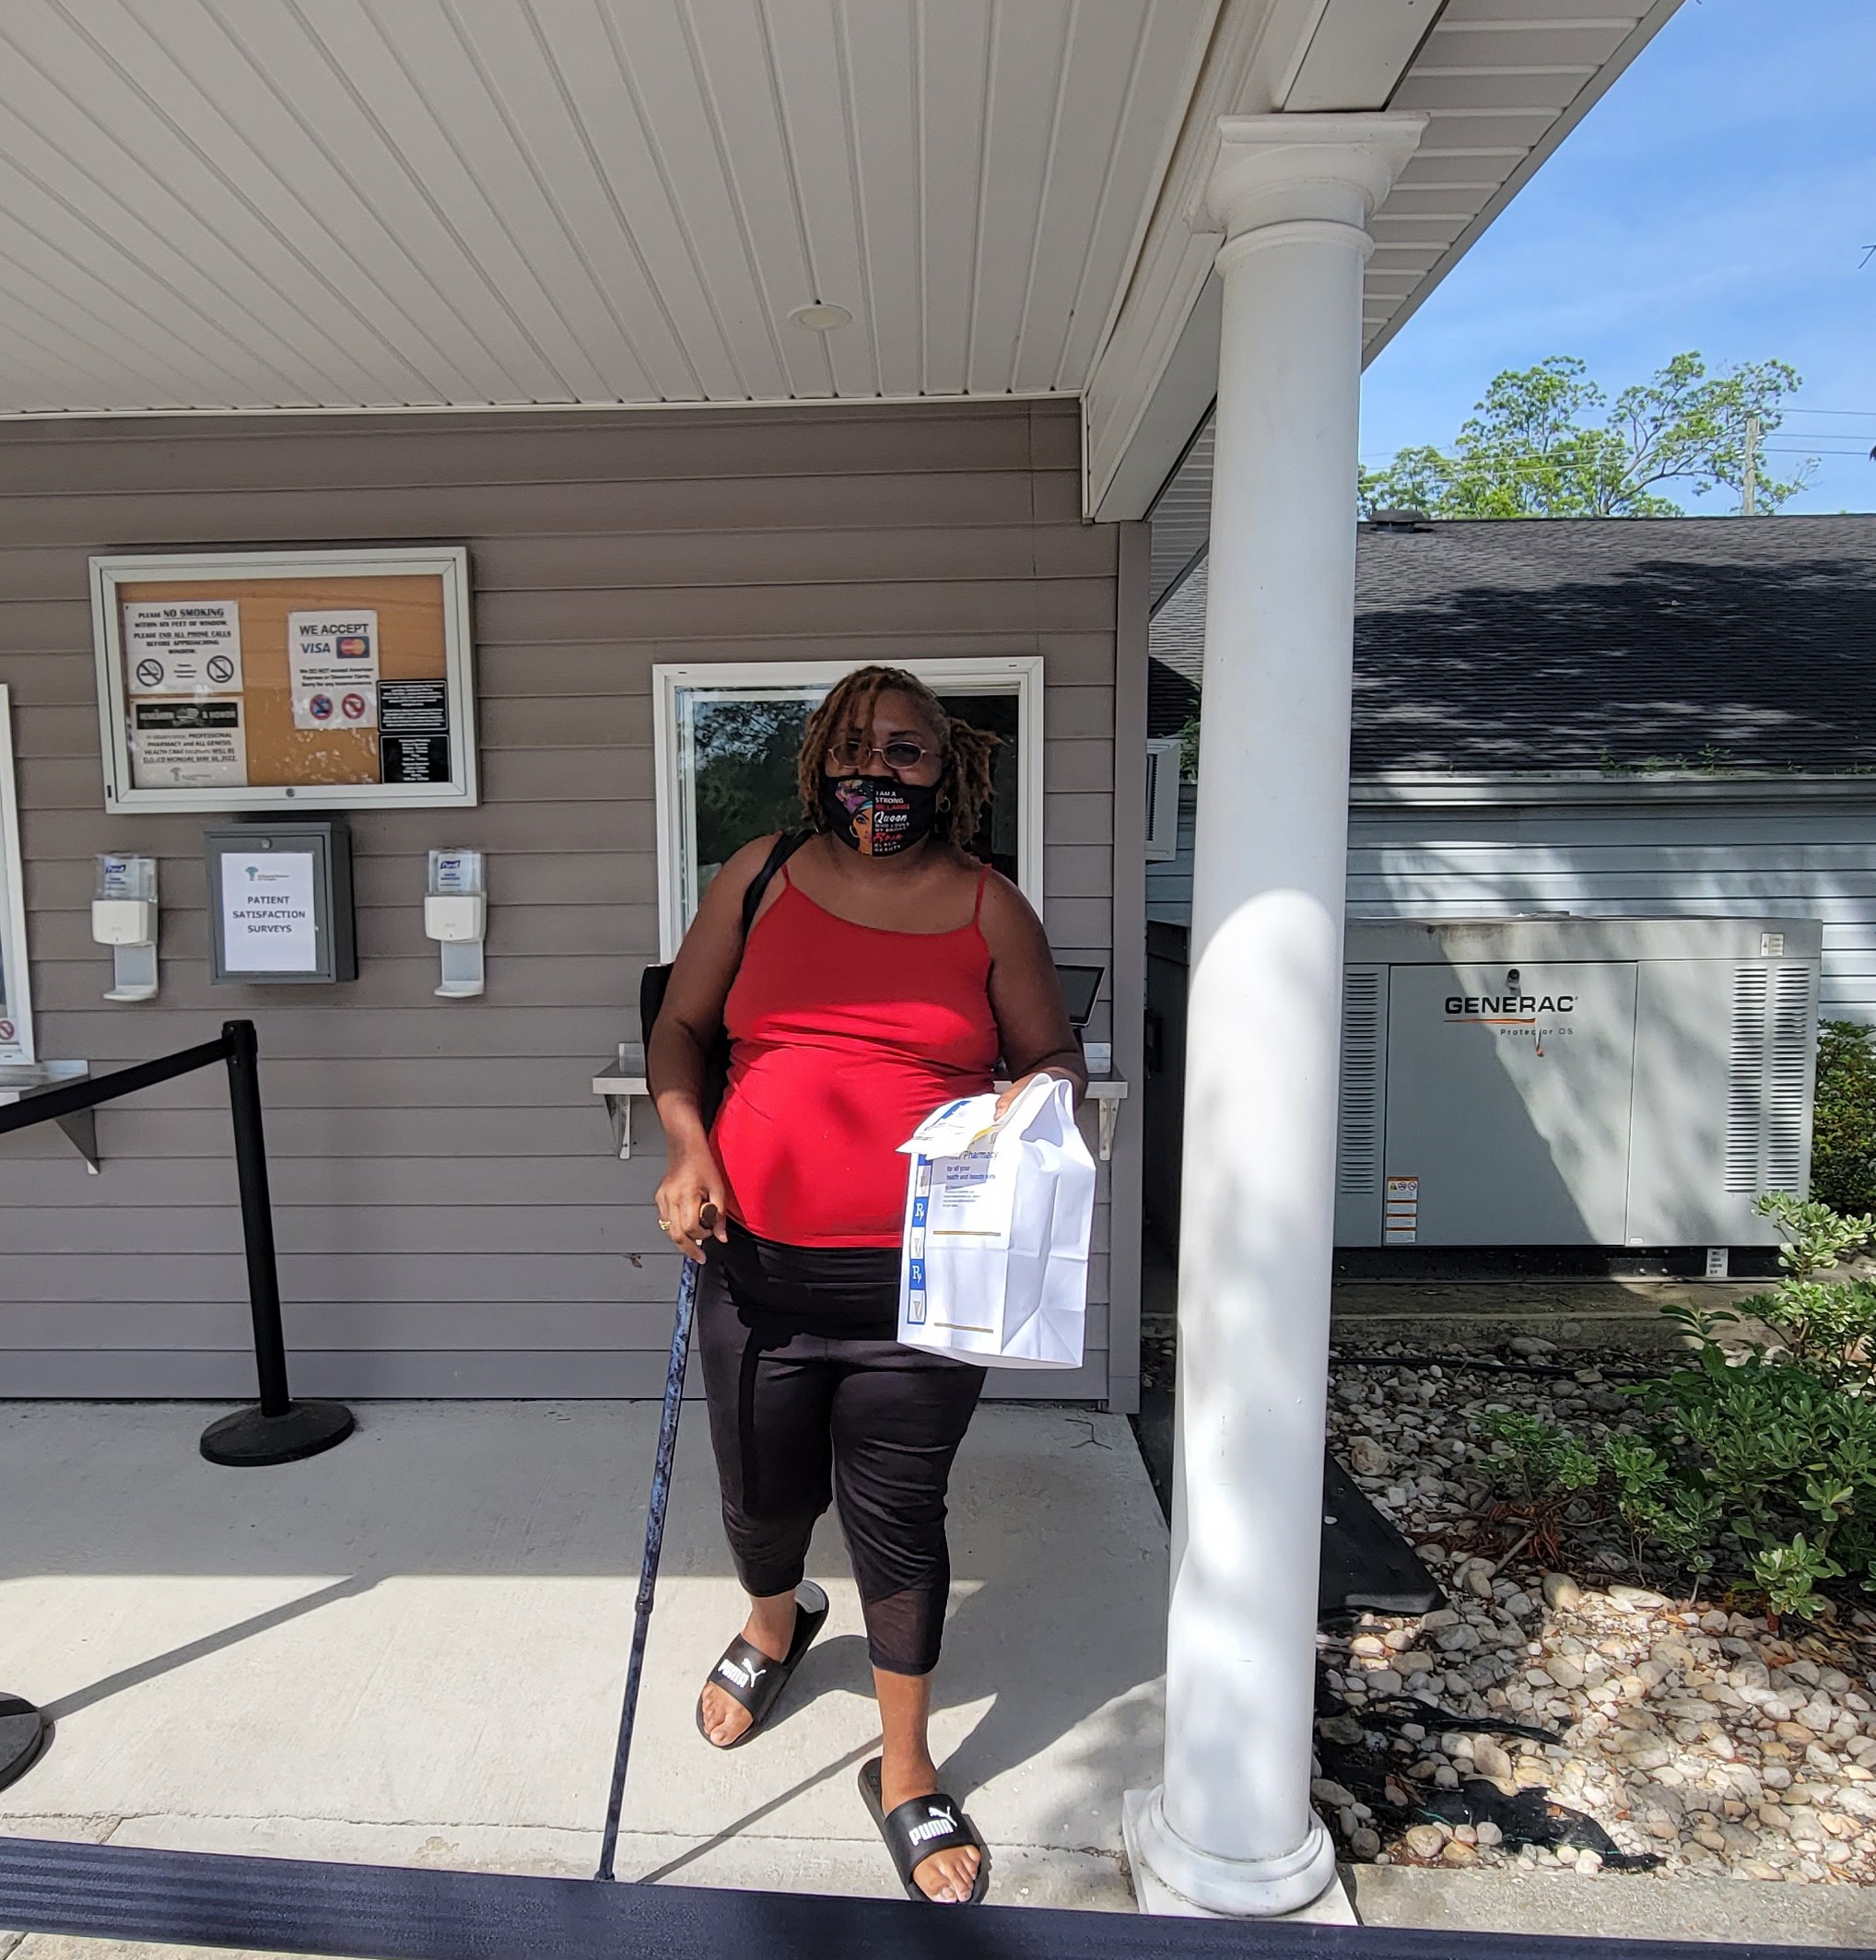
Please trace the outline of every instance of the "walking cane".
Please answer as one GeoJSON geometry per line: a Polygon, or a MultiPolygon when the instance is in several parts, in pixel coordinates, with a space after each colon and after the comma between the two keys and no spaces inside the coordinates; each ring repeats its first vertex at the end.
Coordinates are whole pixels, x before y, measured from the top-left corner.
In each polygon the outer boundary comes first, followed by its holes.
{"type": "MultiPolygon", "coordinates": [[[[651,1482],[635,1621],[597,1879],[612,1882],[626,1778],[669,1497],[699,1265],[686,1256],[678,1292],[664,1395],[651,1482]]],[[[703,1226],[714,1225],[713,1206],[706,1206],[703,1226]]]]}

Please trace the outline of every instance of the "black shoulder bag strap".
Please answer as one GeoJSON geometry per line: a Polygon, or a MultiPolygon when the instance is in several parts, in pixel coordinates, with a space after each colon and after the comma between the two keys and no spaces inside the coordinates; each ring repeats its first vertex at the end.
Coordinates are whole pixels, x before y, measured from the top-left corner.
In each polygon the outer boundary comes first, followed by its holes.
{"type": "MultiPolygon", "coordinates": [[[[781,866],[813,834],[807,830],[781,833],[745,890],[742,905],[741,929],[745,942],[768,887],[781,866]]],[[[639,1013],[642,1039],[649,1054],[652,1028],[662,1009],[672,969],[671,962],[645,967],[639,989],[639,1013]]],[[[728,1038],[720,1027],[706,1057],[702,1113],[707,1124],[712,1120],[727,1082],[729,1050],[728,1038]]]]}

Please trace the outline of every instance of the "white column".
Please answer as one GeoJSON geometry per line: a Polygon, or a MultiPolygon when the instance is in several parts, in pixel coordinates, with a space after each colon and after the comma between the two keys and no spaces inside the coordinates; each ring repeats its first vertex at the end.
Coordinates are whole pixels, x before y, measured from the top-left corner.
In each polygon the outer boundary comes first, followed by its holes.
{"type": "Polygon", "coordinates": [[[1135,1860],[1189,1901],[1219,1913],[1270,1916],[1307,1905],[1333,1878],[1333,1846],[1309,1807],[1345,869],[1362,287],[1369,216],[1419,141],[1425,119],[1402,113],[1227,117],[1207,200],[1224,280],[1191,945],[1179,1285],[1178,1411],[1164,1783],[1131,1802],[1129,1842],[1135,1860]]]}

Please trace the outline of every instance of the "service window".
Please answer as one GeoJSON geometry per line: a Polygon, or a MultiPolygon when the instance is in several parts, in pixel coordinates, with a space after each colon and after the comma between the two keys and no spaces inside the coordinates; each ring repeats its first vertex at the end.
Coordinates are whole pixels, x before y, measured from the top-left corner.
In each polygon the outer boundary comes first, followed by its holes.
{"type": "Polygon", "coordinates": [[[458,546],[331,551],[171,553],[94,557],[91,568],[107,810],[115,813],[473,805],[477,796],[466,551],[458,546]]]}
{"type": "Polygon", "coordinates": [[[36,1060],[29,993],[18,817],[15,781],[9,688],[0,685],[0,1064],[29,1063],[36,1060]]]}
{"type": "MultiPolygon", "coordinates": [[[[740,845],[768,832],[799,827],[796,758],[808,715],[852,663],[819,662],[666,666],[653,668],[662,957],[671,959],[710,879],[740,845]]],[[[971,850],[1017,883],[1039,913],[1042,908],[1042,662],[1034,656],[977,661],[924,661],[901,663],[933,689],[951,715],[998,735],[992,799],[971,850]]]]}

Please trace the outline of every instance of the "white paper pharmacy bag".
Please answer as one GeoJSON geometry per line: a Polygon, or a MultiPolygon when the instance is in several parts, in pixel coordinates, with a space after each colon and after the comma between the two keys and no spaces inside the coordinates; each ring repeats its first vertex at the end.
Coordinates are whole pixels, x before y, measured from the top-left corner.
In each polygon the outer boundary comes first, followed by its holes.
{"type": "Polygon", "coordinates": [[[1074,1121],[1072,1087],[1055,1077],[1040,1077],[1025,1090],[1000,1122],[991,1094],[941,1106],[901,1148],[910,1157],[900,1291],[898,1341],[979,1363],[1023,1367],[1076,1367],[1083,1362],[1088,1257],[1096,1185],[1095,1166],[1074,1121]]]}

